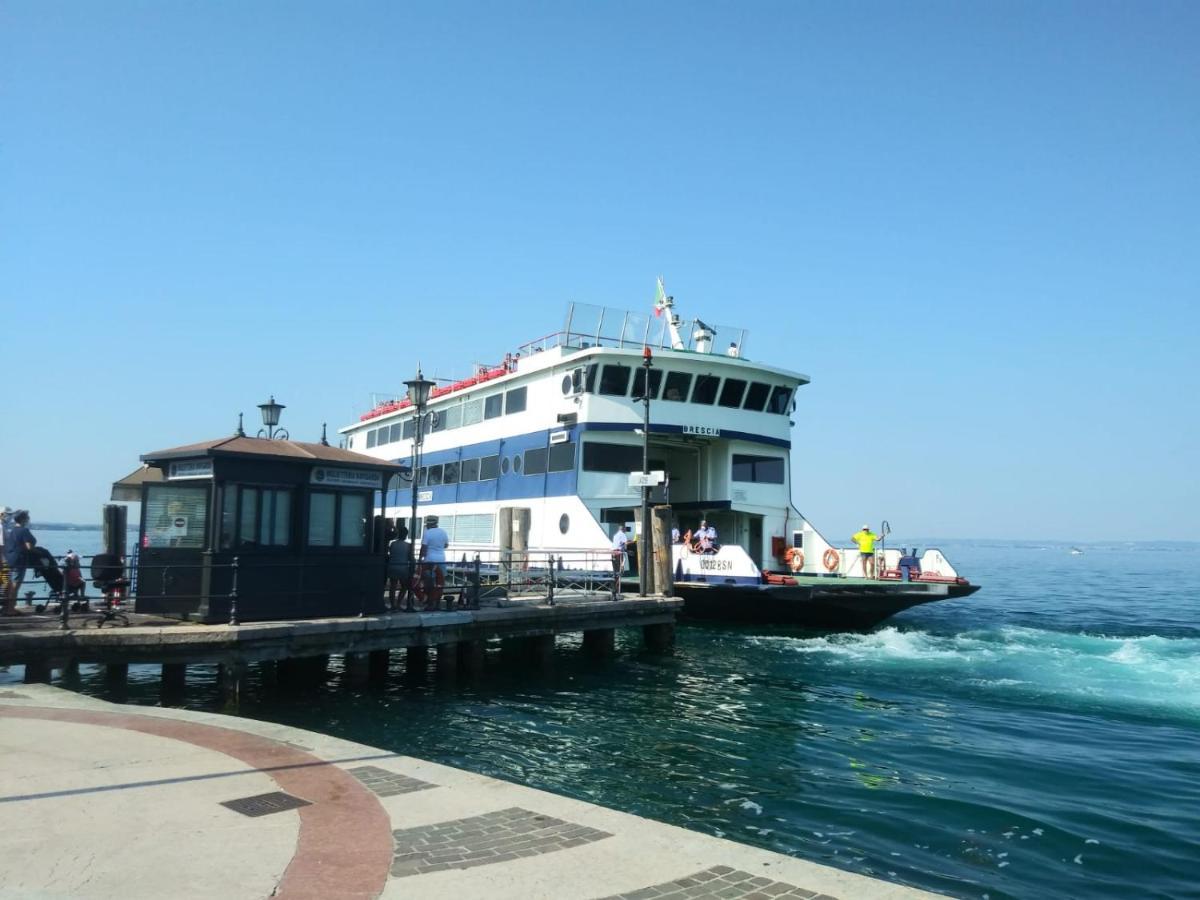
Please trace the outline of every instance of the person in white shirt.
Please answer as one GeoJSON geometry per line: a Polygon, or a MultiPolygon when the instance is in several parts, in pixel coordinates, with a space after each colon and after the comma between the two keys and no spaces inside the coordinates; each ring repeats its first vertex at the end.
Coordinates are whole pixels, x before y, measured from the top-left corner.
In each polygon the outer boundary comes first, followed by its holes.
{"type": "Polygon", "coordinates": [[[425,590],[425,607],[436,609],[440,603],[445,583],[446,551],[449,541],[447,532],[438,526],[438,516],[431,515],[426,517],[420,546],[421,574],[421,583],[425,590]]]}
{"type": "Polygon", "coordinates": [[[612,551],[614,571],[624,571],[626,559],[626,547],[628,542],[628,538],[625,529],[625,524],[620,524],[612,542],[612,551]]]}

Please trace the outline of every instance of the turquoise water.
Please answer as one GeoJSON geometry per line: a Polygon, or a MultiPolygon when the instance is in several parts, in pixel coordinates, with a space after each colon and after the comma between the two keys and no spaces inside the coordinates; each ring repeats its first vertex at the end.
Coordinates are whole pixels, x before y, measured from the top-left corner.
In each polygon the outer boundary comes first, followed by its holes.
{"type": "MultiPolygon", "coordinates": [[[[868,635],[818,635],[791,628],[680,627],[674,657],[642,654],[636,634],[623,635],[617,660],[587,663],[574,642],[561,640],[552,674],[513,673],[492,658],[482,684],[450,689],[396,675],[385,689],[348,689],[335,676],[314,695],[255,692],[242,714],[309,728],[562,793],[827,864],[962,897],[1197,897],[1200,886],[1200,545],[1086,545],[1084,556],[1069,556],[1066,546],[983,542],[941,542],[950,559],[985,589],[972,598],[910,610],[868,635]]],[[[189,705],[210,709],[218,703],[211,677],[190,671],[189,705]]],[[[157,671],[134,673],[130,700],[157,703],[157,671]]],[[[103,693],[100,678],[85,678],[85,690],[103,693]]]]}

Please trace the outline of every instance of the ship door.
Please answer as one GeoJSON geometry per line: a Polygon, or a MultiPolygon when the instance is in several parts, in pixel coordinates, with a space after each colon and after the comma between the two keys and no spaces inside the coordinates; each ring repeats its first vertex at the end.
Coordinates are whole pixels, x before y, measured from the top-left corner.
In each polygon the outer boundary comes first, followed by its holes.
{"type": "Polygon", "coordinates": [[[763,517],[759,515],[748,515],[747,520],[747,540],[745,544],[745,548],[752,561],[761,571],[763,567],[762,563],[763,535],[763,517]]]}

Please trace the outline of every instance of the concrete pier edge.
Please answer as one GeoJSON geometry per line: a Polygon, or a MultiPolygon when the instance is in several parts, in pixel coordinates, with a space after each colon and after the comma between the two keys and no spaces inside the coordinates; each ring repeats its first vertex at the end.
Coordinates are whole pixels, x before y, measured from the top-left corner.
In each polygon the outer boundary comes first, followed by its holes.
{"type": "Polygon", "coordinates": [[[21,826],[0,830],[0,896],[59,894],[100,898],[175,897],[373,897],[606,898],[659,897],[920,898],[934,895],[495,779],[309,731],[254,720],[178,709],[117,705],[41,684],[0,687],[0,807],[21,826]],[[245,801],[267,805],[269,814],[248,818],[232,807],[245,801]],[[303,805],[275,811],[271,803],[303,805]]]}

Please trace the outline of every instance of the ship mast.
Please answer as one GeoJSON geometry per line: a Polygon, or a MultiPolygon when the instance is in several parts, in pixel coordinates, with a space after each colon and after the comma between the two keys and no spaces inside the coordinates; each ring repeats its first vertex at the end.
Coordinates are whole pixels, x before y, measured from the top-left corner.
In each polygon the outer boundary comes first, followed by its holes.
{"type": "Polygon", "coordinates": [[[660,315],[665,311],[668,317],[667,322],[671,340],[671,346],[673,350],[684,350],[686,345],[679,332],[679,327],[682,322],[681,318],[674,312],[674,298],[666,294],[663,280],[660,276],[657,281],[655,306],[656,314],[660,315]]]}

